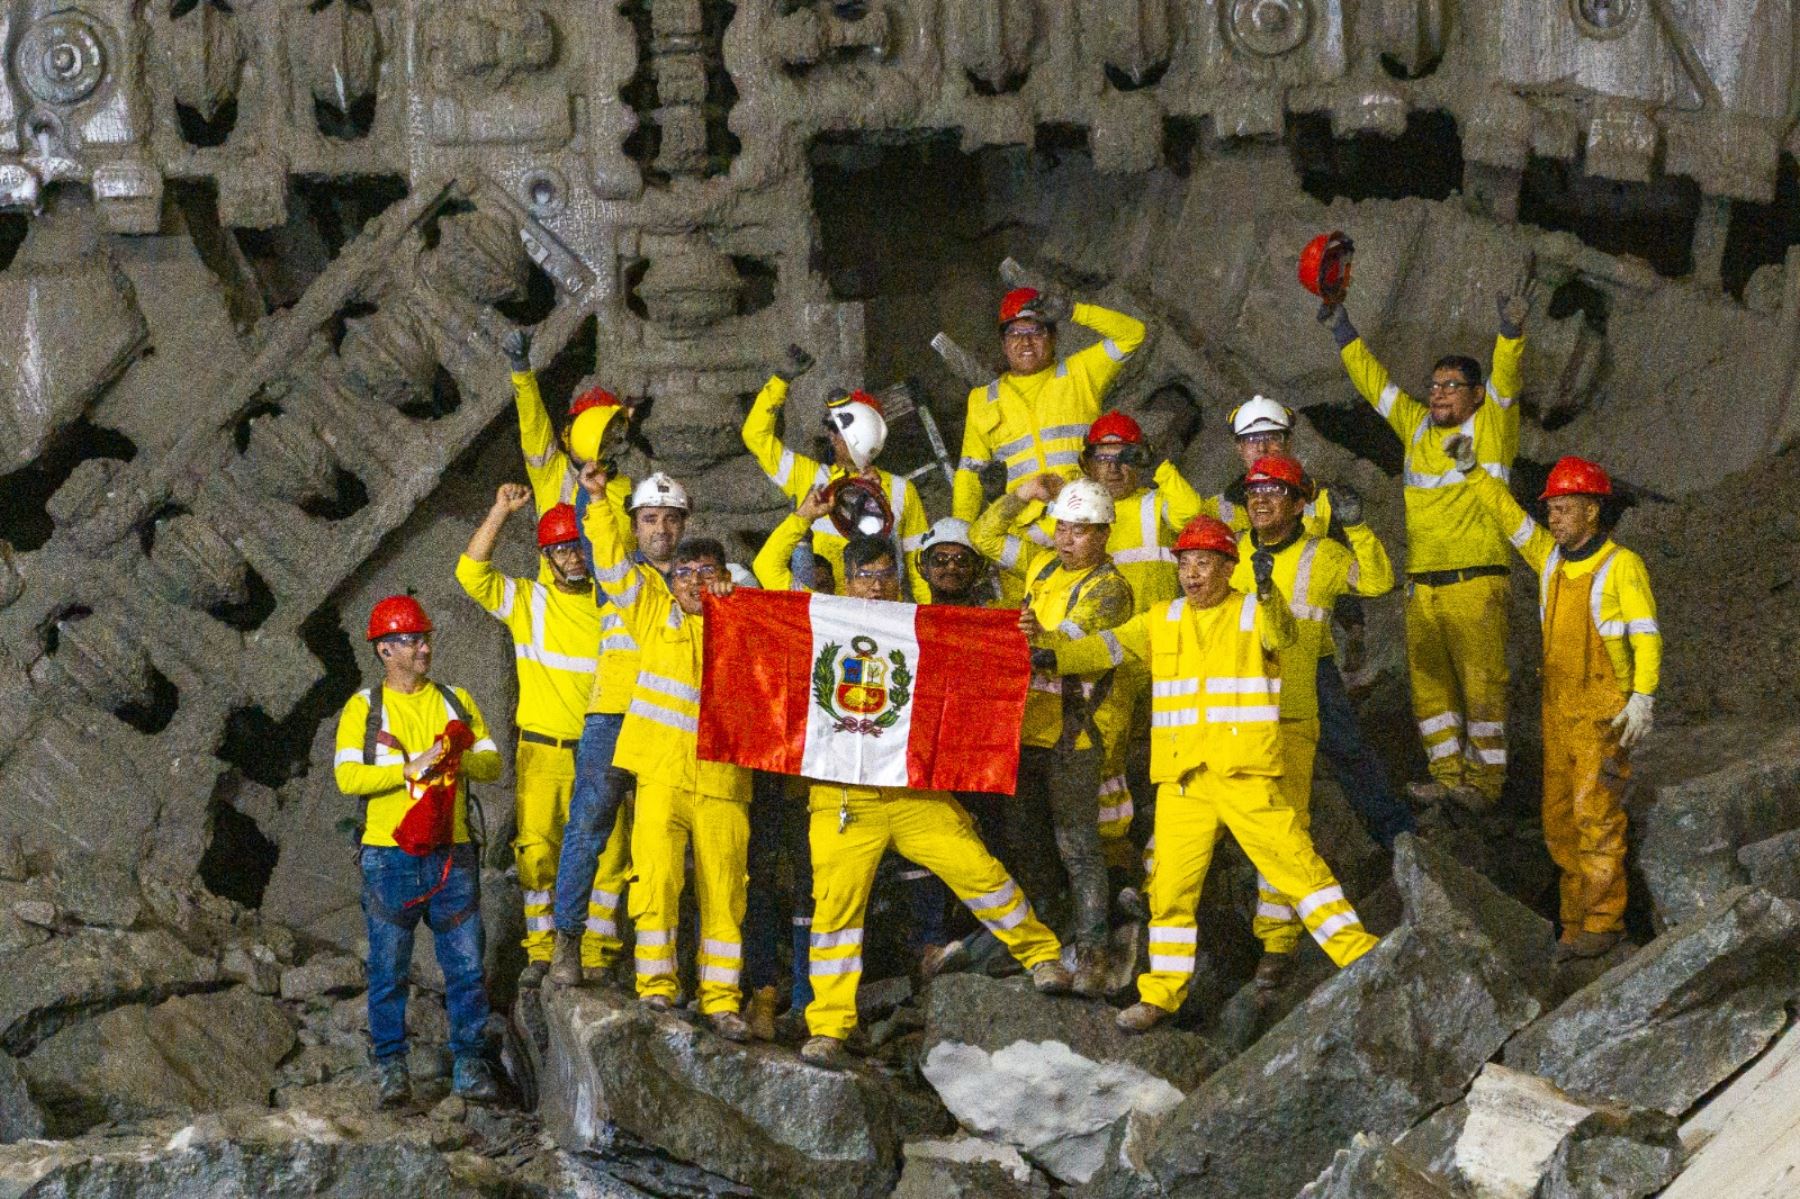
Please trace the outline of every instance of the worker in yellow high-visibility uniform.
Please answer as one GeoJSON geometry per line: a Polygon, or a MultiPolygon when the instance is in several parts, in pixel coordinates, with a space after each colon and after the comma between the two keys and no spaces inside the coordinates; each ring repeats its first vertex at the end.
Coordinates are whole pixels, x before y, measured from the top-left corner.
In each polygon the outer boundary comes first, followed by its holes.
{"type": "MultiPolygon", "coordinates": [[[[537,987],[549,970],[555,929],[552,911],[556,867],[576,772],[575,761],[585,706],[592,689],[601,616],[586,562],[578,548],[574,509],[565,503],[552,508],[538,523],[537,539],[542,557],[550,563],[557,582],[553,585],[501,575],[490,561],[505,520],[532,501],[532,492],[523,484],[504,484],[456,566],[456,578],[467,594],[506,626],[514,642],[518,697],[515,721],[519,739],[515,763],[515,861],[524,904],[526,967],[520,978],[520,987],[537,987]]],[[[615,927],[590,930],[580,947],[586,965],[603,970],[623,947],[615,927]]]]}
{"type": "MultiPolygon", "coordinates": [[[[1244,478],[1252,547],[1273,557],[1274,582],[1287,599],[1296,623],[1295,641],[1281,649],[1280,736],[1283,769],[1276,785],[1304,828],[1310,831],[1310,802],[1315,756],[1320,740],[1320,711],[1316,688],[1318,666],[1329,640],[1329,625],[1335,603],[1343,595],[1378,596],[1393,590],[1395,573],[1384,547],[1364,523],[1344,524],[1348,546],[1306,533],[1303,515],[1315,489],[1297,460],[1282,455],[1258,459],[1244,478]]],[[[1258,875],[1259,901],[1252,929],[1266,950],[1255,974],[1258,987],[1271,990],[1284,980],[1302,930],[1291,896],[1282,895],[1267,878],[1258,875]]],[[[1253,564],[1241,558],[1230,582],[1236,590],[1254,591],[1253,564]]]]}
{"type": "MultiPolygon", "coordinates": [[[[890,848],[942,879],[1031,974],[1038,991],[1067,992],[1073,979],[1060,962],[1061,942],[1035,915],[1025,894],[983,844],[968,813],[948,792],[816,782],[811,786],[809,836],[812,864],[814,907],[809,956],[813,997],[805,1012],[809,1035],[800,1052],[806,1060],[835,1069],[848,1063],[843,1044],[857,1023],[856,993],[861,977],[865,910],[883,852],[890,848]]],[[[898,600],[898,566],[891,544],[882,539],[858,537],[849,542],[843,555],[847,595],[861,600],[898,600]]]]}
{"type": "Polygon", "coordinates": [[[1045,470],[1070,480],[1080,476],[1080,456],[1087,429],[1100,415],[1103,396],[1128,356],[1144,342],[1147,326],[1134,318],[1095,305],[1073,303],[1063,295],[1019,287],[1007,293],[1000,306],[998,321],[1006,370],[1001,376],[969,393],[960,463],[953,482],[953,516],[973,522],[984,506],[980,472],[995,460],[1005,464],[1007,490],[1045,470]],[[1060,361],[1056,358],[1056,325],[1067,318],[1100,334],[1103,340],[1060,361]]]}
{"type": "Polygon", "coordinates": [[[1404,394],[1361,338],[1341,305],[1324,305],[1320,319],[1329,320],[1347,373],[1358,391],[1392,427],[1405,446],[1403,476],[1408,549],[1406,626],[1413,707],[1427,755],[1431,781],[1408,788],[1416,799],[1430,804],[1449,797],[1468,809],[1483,810],[1498,800],[1505,777],[1509,562],[1507,541],[1473,494],[1470,475],[1458,470],[1443,446],[1450,436],[1472,437],[1478,470],[1507,481],[1518,447],[1523,325],[1532,307],[1534,286],[1525,276],[1497,300],[1501,323],[1485,388],[1479,363],[1462,356],[1445,356],[1433,367],[1428,404],[1404,394]]]}
{"type": "MultiPolygon", "coordinates": [[[[1047,823],[1069,885],[1073,909],[1072,934],[1076,955],[1075,990],[1088,997],[1103,994],[1107,969],[1108,907],[1107,878],[1098,837],[1099,787],[1110,744],[1125,734],[1130,720],[1129,698],[1117,689],[1114,665],[1067,680],[1054,673],[1034,672],[1022,726],[1022,746],[1015,794],[1006,808],[1009,863],[1042,904],[1058,889],[1056,861],[1043,851],[1047,823]]],[[[1030,503],[1048,503],[1056,525],[1054,550],[1022,544],[1019,565],[1030,584],[1019,625],[1034,646],[1050,647],[1120,624],[1131,617],[1134,605],[1130,585],[1107,555],[1106,546],[1115,514],[1112,497],[1090,478],[1069,482],[1045,472],[996,500],[969,530],[980,552],[997,560],[1007,549],[1008,531],[1030,503]]]]}
{"type": "MultiPolygon", "coordinates": [[[[749,1039],[750,1029],[740,1014],[751,772],[739,766],[697,759],[697,738],[704,630],[703,594],[728,595],[733,587],[723,546],[709,538],[686,539],[672,549],[667,584],[654,568],[631,558],[603,501],[604,473],[593,463],[582,470],[581,481],[591,500],[582,526],[592,548],[596,576],[640,650],[640,660],[614,755],[616,765],[637,775],[638,792],[631,839],[632,882],[630,906],[635,932],[636,990],[645,1005],[666,1011],[680,994],[674,957],[680,895],[685,884],[685,853],[692,842],[700,925],[698,961],[700,1011],[719,1035],[734,1042],[749,1039]]],[[[665,482],[671,494],[679,485],[658,474],[639,487],[665,482]]]]}
{"type": "MultiPolygon", "coordinates": [[[[574,460],[549,415],[530,362],[531,331],[517,328],[506,335],[502,345],[509,361],[522,449],[536,514],[540,518],[558,504],[576,505],[580,491],[577,476],[580,463],[574,460]]],[[[620,425],[614,436],[621,444],[632,413],[609,390],[596,386],[584,391],[570,402],[567,419],[570,428],[583,412],[601,408],[616,408],[620,425]]],[[[619,475],[609,480],[609,491],[622,507],[631,491],[631,481],[619,475]]],[[[540,567],[539,581],[553,585],[555,581],[547,562],[540,567]]]]}
{"type": "Polygon", "coordinates": [[[1148,971],[1138,978],[1140,1002],[1118,1014],[1120,1028],[1141,1033],[1178,1009],[1190,985],[1197,958],[1196,906],[1221,830],[1230,830],[1255,867],[1285,895],[1296,896],[1301,921],[1336,964],[1348,965],[1376,944],[1314,846],[1300,816],[1281,791],[1280,697],[1282,682],[1279,653],[1299,636],[1294,617],[1274,578],[1274,556],[1260,551],[1253,561],[1256,594],[1236,593],[1229,582],[1239,556],[1235,536],[1222,522],[1201,515],[1188,524],[1175,546],[1183,595],[1118,627],[1057,647],[1051,658],[1058,672],[1078,673],[1119,664],[1128,654],[1150,664],[1153,690],[1152,777],[1159,785],[1155,817],[1156,864],[1149,878],[1148,971]]]}
{"type": "Polygon", "coordinates": [[[946,516],[935,522],[921,543],[920,570],[930,589],[930,603],[975,607],[1006,607],[1015,606],[1003,601],[991,565],[973,545],[969,522],[946,516]]]}
{"type": "MultiPolygon", "coordinates": [[[[1543,649],[1542,717],[1544,761],[1542,820],[1548,849],[1561,874],[1559,958],[1601,956],[1621,939],[1627,898],[1625,789],[1630,776],[1629,752],[1651,732],[1663,647],[1647,568],[1639,555],[1615,543],[1601,528],[1602,500],[1612,494],[1612,481],[1602,468],[1579,458],[1564,457],[1552,469],[1541,497],[1547,504],[1547,531],[1530,518],[1500,482],[1475,476],[1477,497],[1538,575],[1543,649]]],[[[1472,465],[1473,446],[1460,439],[1448,447],[1462,464],[1472,465]]]]}
{"type": "MultiPolygon", "coordinates": [[[[904,589],[920,604],[929,600],[929,592],[917,569],[918,544],[931,523],[913,482],[872,465],[885,445],[888,429],[878,401],[863,390],[854,391],[829,404],[824,423],[835,459],[829,466],[785,447],[776,431],[777,418],[787,399],[791,381],[811,365],[811,356],[797,346],[789,347],[790,361],[769,379],[757,396],[742,426],[742,440],[767,477],[797,506],[812,492],[852,476],[863,477],[879,489],[892,516],[891,535],[900,549],[906,576],[904,589]]],[[[846,538],[827,514],[812,521],[813,549],[841,575],[841,557],[846,538]]]]}

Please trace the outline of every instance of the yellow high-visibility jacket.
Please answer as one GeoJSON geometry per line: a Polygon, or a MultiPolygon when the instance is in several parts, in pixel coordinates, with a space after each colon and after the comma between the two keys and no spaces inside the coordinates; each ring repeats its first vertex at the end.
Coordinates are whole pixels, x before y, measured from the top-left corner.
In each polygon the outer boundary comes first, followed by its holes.
{"type": "MultiPolygon", "coordinates": [[[[1591,589],[1591,616],[1613,666],[1621,692],[1653,696],[1659,684],[1663,649],[1655,602],[1646,565],[1638,554],[1607,539],[1597,551],[1576,561],[1566,560],[1550,533],[1531,518],[1497,479],[1479,479],[1475,494],[1524,559],[1539,573],[1540,619],[1544,619],[1553,572],[1560,571],[1567,580],[1580,579],[1597,570],[1602,573],[1591,589]]],[[[1546,641],[1543,648],[1546,658],[1557,652],[1557,647],[1546,641]]]]}
{"type": "Polygon", "coordinates": [[[750,772],[739,766],[698,760],[697,742],[704,631],[703,618],[684,614],[657,570],[629,558],[610,518],[591,504],[584,517],[584,531],[592,542],[597,579],[640,651],[637,671],[614,756],[614,766],[636,773],[640,780],[658,783],[679,791],[748,802],[750,797],[750,772]]]}
{"type": "MultiPolygon", "coordinates": [[[[1239,534],[1248,530],[1251,526],[1241,483],[1200,502],[1196,512],[1221,520],[1239,534]]],[[[1302,514],[1302,528],[1308,536],[1325,537],[1329,533],[1331,514],[1331,498],[1328,488],[1320,488],[1314,500],[1308,502],[1302,514]]]]}
{"type": "MultiPolygon", "coordinates": [[[[540,518],[551,508],[560,503],[574,504],[579,487],[577,471],[557,440],[554,427],[541,396],[534,371],[511,373],[522,448],[528,481],[533,493],[535,515],[540,518]]],[[[633,486],[629,479],[619,476],[609,480],[607,491],[609,499],[617,497],[617,512],[623,514],[633,486]]],[[[555,585],[555,574],[549,563],[540,556],[538,567],[538,580],[548,585],[555,585]]],[[[624,536],[631,538],[629,518],[624,517],[624,536]]]]}
{"type": "Polygon", "coordinates": [[[1491,519],[1442,445],[1448,438],[1462,433],[1472,437],[1479,467],[1502,482],[1508,481],[1519,442],[1520,414],[1516,401],[1520,388],[1524,339],[1498,336],[1484,398],[1471,417],[1459,426],[1440,428],[1432,423],[1428,407],[1401,391],[1360,337],[1341,350],[1343,364],[1355,388],[1389,423],[1405,446],[1403,478],[1408,547],[1406,569],[1410,573],[1508,564],[1507,539],[1491,519]]]}
{"type": "MultiPolygon", "coordinates": [[[[1024,602],[1034,613],[1043,630],[1033,646],[1048,649],[1117,625],[1130,618],[1135,608],[1130,584],[1109,559],[1080,572],[1063,568],[1055,551],[1014,539],[1019,546],[1019,573],[1028,581],[1024,602]]],[[[1084,704],[1090,702],[1098,686],[1107,692],[1095,708],[1092,719],[1107,749],[1126,733],[1130,718],[1130,698],[1124,689],[1113,685],[1110,665],[1073,677],[1034,671],[1022,726],[1022,744],[1029,747],[1054,747],[1064,734],[1064,688],[1080,687],[1084,704]]],[[[999,558],[1011,524],[1026,503],[1009,494],[1000,496],[971,527],[970,537],[978,551],[991,558],[999,558]]],[[[1084,727],[1073,742],[1074,748],[1094,748],[1094,741],[1084,727]]]]}
{"type": "MultiPolygon", "coordinates": [[[[401,693],[376,683],[382,692],[380,731],[384,736],[376,745],[373,764],[364,764],[371,688],[354,693],[340,714],[335,740],[334,779],[341,793],[367,799],[363,845],[395,846],[394,832],[414,802],[405,783],[405,761],[425,751],[458,715],[436,684],[428,681],[413,693],[401,693]]],[[[467,781],[492,782],[501,776],[504,766],[500,752],[490,736],[482,714],[466,689],[451,687],[476,741],[462,757],[454,815],[454,840],[459,843],[470,840],[467,822],[467,781]]]]}
{"type": "Polygon", "coordinates": [[[1195,610],[1184,597],[1156,607],[1118,627],[1056,648],[1059,670],[1085,672],[1121,664],[1127,655],[1149,664],[1152,690],[1151,780],[1158,783],[1178,783],[1201,767],[1227,775],[1280,776],[1282,763],[1279,726],[1283,678],[1280,652],[1294,642],[1299,630],[1280,589],[1267,604],[1235,590],[1211,609],[1195,610]]]}
{"type": "MultiPolygon", "coordinates": [[[[776,434],[776,418],[788,395],[789,385],[779,377],[771,377],[756,398],[742,428],[743,442],[767,477],[797,506],[815,487],[824,487],[851,473],[838,465],[829,466],[786,448],[776,434]]],[[[894,515],[894,535],[902,556],[901,594],[910,593],[918,604],[929,600],[929,590],[917,568],[918,548],[931,523],[912,481],[872,466],[862,474],[878,482],[894,515]]],[[[847,541],[827,517],[821,517],[812,524],[814,551],[831,562],[838,577],[842,579],[842,554],[847,541]]]]}
{"type": "MultiPolygon", "coordinates": [[[[598,663],[586,708],[587,714],[622,714],[627,711],[639,668],[639,645],[607,591],[603,588],[596,590],[595,602],[600,605],[599,620],[598,663]]],[[[629,496],[616,494],[609,484],[605,505],[587,504],[583,530],[602,508],[610,515],[616,544],[627,548],[626,558],[644,567],[643,586],[660,590],[672,603],[673,599],[661,574],[636,551],[634,537],[630,536],[631,522],[624,509],[629,496]]]]}
{"type": "Polygon", "coordinates": [[[771,533],[751,563],[752,573],[763,588],[771,590],[793,590],[798,588],[793,575],[792,560],[794,552],[806,537],[810,529],[809,523],[796,512],[788,514],[771,533]]]}
{"type": "Polygon", "coordinates": [[[514,644],[518,689],[517,728],[562,740],[581,736],[585,711],[593,691],[602,616],[591,584],[574,594],[541,582],[502,575],[491,562],[474,560],[466,555],[460,557],[454,574],[466,593],[507,628],[514,644]]]}
{"type": "Polygon", "coordinates": [[[1072,480],[1080,474],[1079,460],[1089,425],[1100,415],[1103,395],[1129,355],[1143,343],[1147,327],[1135,318],[1091,304],[1076,304],[1072,316],[1074,322],[1099,332],[1104,340],[1027,377],[1007,373],[969,392],[960,464],[953,483],[953,516],[972,521],[984,506],[979,472],[996,459],[1006,464],[1008,489],[1029,476],[1049,469],[1072,480]]]}
{"type": "MultiPolygon", "coordinates": [[[[1281,716],[1287,720],[1317,718],[1316,668],[1320,658],[1329,654],[1331,613],[1337,600],[1346,593],[1371,598],[1391,592],[1395,579],[1391,561],[1380,541],[1365,524],[1345,527],[1350,549],[1334,540],[1306,534],[1303,529],[1280,548],[1273,547],[1275,583],[1287,598],[1297,626],[1295,641],[1281,650],[1282,671],[1281,716]]],[[[1255,589],[1250,539],[1240,538],[1241,556],[1231,580],[1234,587],[1247,592],[1255,589]]]]}

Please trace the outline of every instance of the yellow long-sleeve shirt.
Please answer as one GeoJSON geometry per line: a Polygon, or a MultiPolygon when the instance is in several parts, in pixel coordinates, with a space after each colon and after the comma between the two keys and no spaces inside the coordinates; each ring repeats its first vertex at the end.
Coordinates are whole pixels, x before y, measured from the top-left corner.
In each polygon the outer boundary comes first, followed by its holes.
{"type": "MultiPolygon", "coordinates": [[[[560,503],[574,504],[579,487],[578,475],[572,461],[559,444],[533,371],[511,373],[522,450],[528,481],[532,489],[535,515],[540,519],[551,508],[560,503]]],[[[629,518],[623,514],[633,486],[630,479],[620,476],[608,480],[607,497],[617,500],[616,512],[623,521],[623,535],[629,539],[632,533],[629,518]]],[[[537,577],[539,582],[553,586],[556,581],[554,570],[540,557],[537,577]]]]}
{"type": "Polygon", "coordinates": [[[1504,566],[1508,563],[1507,539],[1471,491],[1469,482],[1443,448],[1445,440],[1460,433],[1472,437],[1480,470],[1504,482],[1508,481],[1519,442],[1520,413],[1516,401],[1520,388],[1524,339],[1499,336],[1496,341],[1484,400],[1469,419],[1454,427],[1434,426],[1428,408],[1391,382],[1390,374],[1359,337],[1343,348],[1341,357],[1352,384],[1396,432],[1405,447],[1403,478],[1408,546],[1406,571],[1412,573],[1484,566],[1504,566]]]}
{"type": "MultiPolygon", "coordinates": [[[[457,715],[436,685],[428,681],[413,693],[398,692],[379,684],[382,696],[380,730],[393,744],[376,743],[373,765],[364,762],[371,688],[353,694],[341,713],[335,738],[334,779],[341,793],[367,799],[362,844],[395,846],[394,832],[414,801],[407,788],[403,770],[407,760],[425,751],[457,715]]],[[[470,840],[466,817],[467,781],[490,782],[501,777],[503,760],[472,697],[459,686],[451,688],[466,713],[475,744],[462,756],[454,818],[454,838],[458,843],[470,840]]]]}
{"type": "Polygon", "coordinates": [[[797,588],[792,568],[792,555],[806,537],[810,529],[809,523],[797,513],[789,513],[773,530],[751,563],[752,572],[761,586],[770,590],[792,590],[797,588]]]}
{"type": "MultiPolygon", "coordinates": [[[[1329,652],[1332,609],[1337,600],[1345,594],[1373,597],[1391,592],[1396,578],[1384,547],[1365,524],[1345,527],[1350,549],[1333,540],[1307,535],[1303,529],[1280,548],[1271,547],[1274,558],[1274,582],[1289,599],[1289,608],[1296,620],[1296,638],[1281,650],[1282,666],[1281,717],[1290,720],[1315,718],[1318,714],[1316,676],[1318,660],[1329,652]]],[[[1249,593],[1255,588],[1250,542],[1240,539],[1241,556],[1231,580],[1233,587],[1249,593]]]]}
{"type": "Polygon", "coordinates": [[[560,739],[580,737],[586,709],[593,691],[602,617],[591,584],[575,594],[538,581],[504,576],[488,561],[478,561],[465,555],[459,558],[455,574],[466,593],[507,628],[513,642],[518,686],[517,728],[560,739]]]}
{"type": "Polygon", "coordinates": [[[597,579],[641,653],[614,756],[614,764],[645,779],[680,791],[749,802],[751,776],[742,766],[698,760],[698,720],[701,691],[704,619],[683,613],[659,574],[651,566],[630,559],[612,521],[591,504],[584,516],[584,530],[591,541],[597,579]]]}
{"type": "MultiPolygon", "coordinates": [[[[790,385],[779,377],[771,377],[756,397],[742,427],[743,442],[767,477],[797,506],[813,488],[826,486],[850,473],[838,465],[828,466],[785,447],[776,432],[777,417],[786,400],[790,385]]],[[[909,592],[917,603],[929,601],[929,590],[917,568],[919,546],[931,523],[912,481],[873,466],[861,473],[878,483],[894,515],[894,535],[902,554],[902,593],[909,592]]],[[[826,516],[812,523],[814,551],[831,562],[837,577],[842,578],[842,554],[847,541],[826,516]]]]}
{"type": "MultiPolygon", "coordinates": [[[[1591,617],[1610,658],[1621,692],[1654,695],[1659,684],[1663,645],[1647,568],[1640,555],[1607,539],[1595,552],[1574,561],[1566,560],[1551,534],[1532,519],[1498,480],[1483,476],[1477,480],[1475,495],[1528,564],[1540,575],[1540,616],[1543,620],[1553,572],[1560,571],[1566,580],[1582,579],[1597,570],[1604,572],[1591,589],[1591,617]]],[[[1546,657],[1558,652],[1558,647],[1547,640],[1543,646],[1546,657]]]]}
{"type": "Polygon", "coordinates": [[[1087,429],[1100,414],[1104,394],[1127,358],[1145,341],[1146,326],[1135,318],[1091,304],[1076,304],[1071,319],[1101,335],[1103,340],[1027,377],[1008,373],[969,392],[960,463],[953,482],[953,516],[972,522],[983,507],[983,492],[979,474],[993,460],[1005,463],[1009,488],[1031,475],[1050,469],[1071,479],[1080,474],[1079,460],[1087,429]]]}

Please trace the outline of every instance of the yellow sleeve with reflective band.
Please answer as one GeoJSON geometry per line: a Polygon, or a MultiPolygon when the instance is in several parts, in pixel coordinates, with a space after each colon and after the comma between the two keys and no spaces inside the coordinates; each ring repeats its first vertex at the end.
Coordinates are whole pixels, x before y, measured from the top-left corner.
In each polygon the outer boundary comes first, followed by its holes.
{"type": "Polygon", "coordinates": [[[1162,514],[1167,527],[1179,533],[1196,516],[1206,511],[1208,501],[1201,497],[1175,466],[1166,460],[1158,466],[1154,476],[1156,487],[1162,499],[1162,514]]]}
{"type": "Polygon", "coordinates": [[[920,569],[920,545],[931,526],[927,512],[912,480],[900,479],[904,501],[897,534],[904,558],[913,601],[922,604],[930,603],[930,589],[920,569]]]}
{"type": "Polygon", "coordinates": [[[1055,552],[1012,532],[1019,516],[1030,503],[1006,492],[997,498],[971,525],[970,538],[976,550],[1002,570],[1015,572],[1027,578],[1041,566],[1044,556],[1055,552]]]}
{"type": "Polygon", "coordinates": [[[1147,332],[1146,324],[1125,314],[1090,304],[1076,304],[1073,309],[1072,320],[1099,333],[1103,340],[1072,355],[1063,361],[1068,375],[1080,381],[1097,401],[1119,372],[1126,358],[1142,344],[1147,332]]]}
{"type": "Polygon", "coordinates": [[[787,515],[770,534],[752,562],[752,572],[761,586],[770,590],[797,590],[791,567],[792,555],[810,529],[809,523],[796,512],[787,515]]]}
{"type": "Polygon", "coordinates": [[[336,732],[334,778],[338,789],[346,795],[368,797],[396,790],[404,785],[404,758],[396,751],[384,746],[377,746],[375,766],[363,765],[362,756],[370,704],[364,693],[359,691],[351,697],[342,711],[336,732]]]}
{"type": "Polygon", "coordinates": [[[1494,476],[1478,469],[1467,477],[1473,493],[1514,547],[1536,573],[1541,574],[1556,543],[1550,533],[1535,522],[1515,500],[1507,486],[1494,476]]]}
{"type": "Polygon", "coordinates": [[[1121,665],[1127,655],[1140,662],[1148,661],[1149,653],[1148,613],[1136,615],[1124,623],[1078,639],[1064,642],[1054,647],[1058,673],[1066,675],[1098,673],[1121,665]]]}
{"type": "Polygon", "coordinates": [[[976,387],[969,392],[966,403],[964,434],[959,464],[953,479],[953,494],[952,515],[957,518],[973,522],[981,512],[984,493],[979,474],[993,459],[993,448],[988,444],[982,422],[976,418],[977,406],[988,402],[986,387],[976,387]]]}
{"type": "Polygon", "coordinates": [[[1393,384],[1387,370],[1360,337],[1342,349],[1340,356],[1352,384],[1405,442],[1420,422],[1427,418],[1428,409],[1393,384]]]}
{"type": "Polygon", "coordinates": [[[1384,546],[1365,523],[1354,526],[1345,526],[1344,530],[1353,558],[1346,580],[1349,591],[1363,597],[1376,597],[1388,593],[1395,586],[1395,573],[1389,556],[1384,546]]]}
{"type": "Polygon", "coordinates": [[[584,514],[583,530],[589,541],[593,557],[596,579],[628,630],[641,642],[650,617],[645,599],[647,568],[629,560],[623,539],[619,535],[615,520],[608,505],[589,503],[584,514]]]}
{"type": "Polygon", "coordinates": [[[1655,602],[1647,569],[1641,557],[1634,552],[1620,547],[1606,581],[1606,598],[1616,605],[1619,620],[1625,622],[1625,638],[1630,648],[1629,690],[1645,695],[1654,695],[1659,685],[1663,649],[1655,602]]]}
{"type": "Polygon", "coordinates": [[[459,557],[455,570],[455,577],[466,593],[485,611],[511,626],[512,614],[516,607],[516,585],[494,567],[491,561],[477,561],[464,554],[459,557]]]}
{"type": "Polygon", "coordinates": [[[1296,643],[1299,637],[1299,625],[1278,585],[1272,585],[1270,598],[1258,600],[1260,641],[1264,649],[1271,652],[1276,652],[1296,643]]]}
{"type": "Polygon", "coordinates": [[[569,460],[556,441],[554,428],[546,410],[534,373],[528,371],[511,373],[522,448],[528,480],[532,489],[536,514],[540,517],[552,507],[566,500],[563,494],[570,467],[569,460]]]}
{"type": "Polygon", "coordinates": [[[469,716],[469,725],[475,740],[475,747],[464,753],[461,761],[462,775],[469,781],[486,783],[497,780],[503,772],[504,764],[501,754],[491,738],[483,715],[470,694],[462,687],[452,687],[452,691],[460,698],[469,716]]]}
{"type": "Polygon", "coordinates": [[[1056,628],[1045,628],[1037,643],[1044,648],[1053,648],[1123,624],[1134,617],[1135,603],[1130,583],[1114,568],[1091,579],[1088,585],[1082,588],[1074,604],[1056,628]]]}
{"type": "Polygon", "coordinates": [[[785,403],[789,390],[789,384],[777,376],[772,376],[758,394],[742,425],[742,441],[764,473],[793,503],[798,504],[819,481],[821,463],[786,448],[776,433],[777,415],[785,403]]]}
{"type": "Polygon", "coordinates": [[[1525,344],[1523,336],[1514,339],[1499,334],[1496,339],[1487,385],[1488,397],[1508,412],[1516,430],[1519,419],[1519,412],[1515,402],[1522,388],[1522,361],[1525,344]]]}
{"type": "Polygon", "coordinates": [[[627,555],[636,549],[635,530],[628,507],[634,485],[630,479],[620,474],[609,478],[605,489],[606,507],[613,517],[613,523],[627,555]]]}

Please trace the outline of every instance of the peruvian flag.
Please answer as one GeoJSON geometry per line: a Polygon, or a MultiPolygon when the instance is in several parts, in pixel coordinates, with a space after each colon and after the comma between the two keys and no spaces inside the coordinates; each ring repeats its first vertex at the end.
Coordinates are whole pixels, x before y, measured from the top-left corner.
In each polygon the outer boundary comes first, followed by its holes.
{"type": "Polygon", "coordinates": [[[724,598],[707,595],[698,755],[702,759],[846,784],[1013,793],[1030,670],[1026,643],[1014,611],[876,601],[801,592],[739,589],[724,598]]]}

